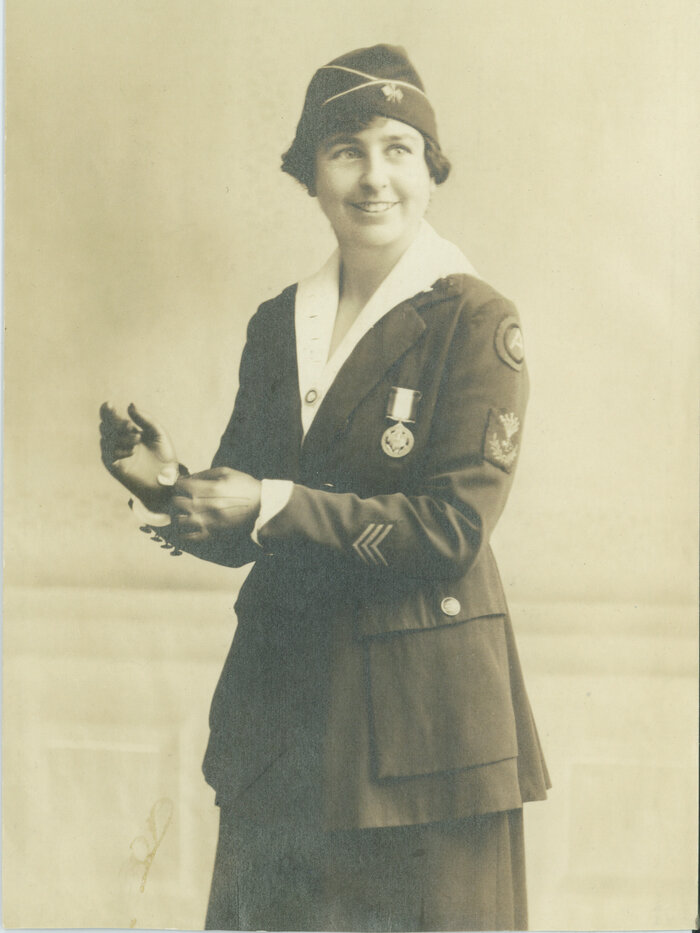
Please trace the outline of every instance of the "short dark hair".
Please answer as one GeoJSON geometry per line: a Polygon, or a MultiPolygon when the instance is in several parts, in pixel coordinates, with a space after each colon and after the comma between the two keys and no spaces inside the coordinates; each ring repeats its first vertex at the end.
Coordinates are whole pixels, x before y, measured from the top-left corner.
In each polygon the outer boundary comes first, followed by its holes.
{"type": "MultiPolygon", "coordinates": [[[[371,112],[355,114],[351,117],[343,115],[342,120],[330,120],[326,122],[321,133],[312,137],[308,134],[297,134],[290,148],[283,154],[281,167],[282,171],[297,179],[307,190],[310,195],[315,195],[316,152],[323,140],[340,133],[355,134],[368,126],[377,115],[371,112]]],[[[438,186],[446,181],[452,165],[440,148],[439,144],[426,134],[421,133],[425,142],[424,152],[425,160],[431,177],[438,186]]]]}

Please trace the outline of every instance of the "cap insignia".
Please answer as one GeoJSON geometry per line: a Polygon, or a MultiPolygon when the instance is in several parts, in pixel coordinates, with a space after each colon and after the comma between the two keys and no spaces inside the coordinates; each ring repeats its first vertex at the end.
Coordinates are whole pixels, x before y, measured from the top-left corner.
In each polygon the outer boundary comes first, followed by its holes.
{"type": "Polygon", "coordinates": [[[400,103],[404,96],[402,91],[395,83],[390,83],[382,85],[382,91],[388,101],[394,103],[400,103]]]}

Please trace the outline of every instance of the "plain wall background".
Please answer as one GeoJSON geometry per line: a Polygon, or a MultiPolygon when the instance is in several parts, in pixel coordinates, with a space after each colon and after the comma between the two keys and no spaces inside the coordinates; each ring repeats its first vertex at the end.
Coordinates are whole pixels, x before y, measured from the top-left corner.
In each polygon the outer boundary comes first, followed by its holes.
{"type": "Polygon", "coordinates": [[[99,463],[97,409],[106,397],[125,407],[132,398],[171,429],[181,460],[194,470],[207,467],[232,408],[246,323],[259,303],[319,266],[334,244],[318,205],[278,169],[280,154],[290,144],[313,69],[348,49],[384,41],[406,45],[436,108],[443,145],[454,173],[436,194],[428,217],[521,312],[533,388],[517,480],[494,545],[515,616],[530,692],[556,783],[550,802],[527,810],[532,924],[581,928],[690,926],[694,898],[696,715],[697,338],[700,7],[690,0],[383,0],[256,0],[6,0],[5,561],[5,883],[6,923],[128,926],[131,908],[112,872],[158,796],[168,793],[178,815],[149,882],[149,903],[134,889],[134,917],[143,927],[201,923],[213,850],[215,809],[197,771],[206,734],[206,705],[234,626],[229,608],[243,573],[167,556],[138,532],[123,492],[99,463]]]}

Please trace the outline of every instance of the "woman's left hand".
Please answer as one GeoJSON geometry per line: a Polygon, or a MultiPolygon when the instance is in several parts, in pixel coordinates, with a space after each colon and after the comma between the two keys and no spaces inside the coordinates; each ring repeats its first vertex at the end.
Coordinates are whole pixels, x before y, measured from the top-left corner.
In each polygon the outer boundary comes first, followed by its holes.
{"type": "Polygon", "coordinates": [[[261,482],[248,474],[226,467],[217,467],[186,477],[179,478],[174,487],[170,505],[173,527],[182,543],[192,542],[196,543],[222,537],[232,532],[251,533],[260,509],[261,482]]]}

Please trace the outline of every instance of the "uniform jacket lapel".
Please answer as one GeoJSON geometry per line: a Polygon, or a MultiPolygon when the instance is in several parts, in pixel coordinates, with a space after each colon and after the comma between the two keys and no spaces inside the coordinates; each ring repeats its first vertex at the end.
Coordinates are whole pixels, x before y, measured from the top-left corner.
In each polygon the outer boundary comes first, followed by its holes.
{"type": "MultiPolygon", "coordinates": [[[[416,238],[363,309],[362,315],[380,314],[373,326],[362,336],[335,376],[309,428],[302,447],[302,470],[313,466],[315,470],[324,462],[335,437],[353,411],[382,378],[387,371],[419,338],[426,327],[417,310],[416,297],[429,289],[438,278],[457,272],[474,273],[473,268],[455,246],[439,237],[427,223],[423,222],[416,238]]],[[[330,260],[321,271],[319,280],[313,277],[310,291],[321,296],[321,304],[330,301],[335,315],[338,298],[338,259],[333,266],[330,260]],[[334,275],[333,288],[329,288],[324,276],[334,275]]]]}
{"type": "Polygon", "coordinates": [[[362,338],[343,365],[324,399],[303,443],[302,452],[302,463],[307,466],[312,464],[317,468],[330,450],[333,440],[354,410],[394,364],[419,338],[425,329],[425,324],[409,300],[398,305],[381,318],[362,338]]]}

